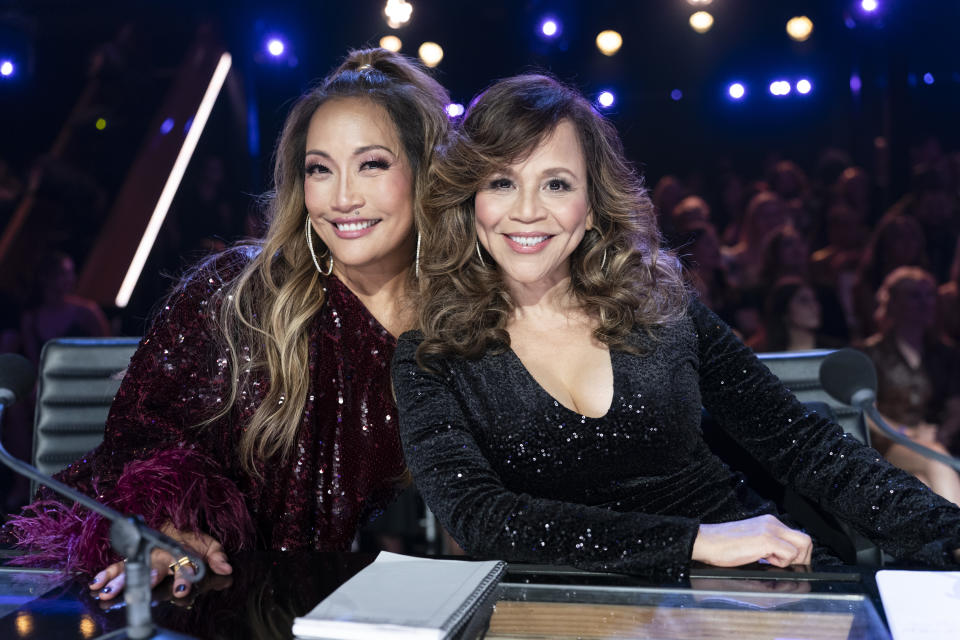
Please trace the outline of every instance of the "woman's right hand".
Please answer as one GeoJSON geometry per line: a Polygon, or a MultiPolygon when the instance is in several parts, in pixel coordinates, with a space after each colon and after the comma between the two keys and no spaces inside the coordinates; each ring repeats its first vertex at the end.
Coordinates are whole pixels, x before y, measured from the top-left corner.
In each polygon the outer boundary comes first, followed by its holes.
{"type": "Polygon", "coordinates": [[[693,546],[692,560],[720,567],[734,567],[763,560],[778,567],[810,564],[812,549],[812,540],[806,533],[789,528],[772,515],[762,515],[753,518],[717,524],[701,524],[693,546]]]}
{"type": "MultiPolygon", "coordinates": [[[[232,573],[232,567],[221,544],[209,535],[197,532],[182,532],[167,524],[159,530],[196,553],[215,574],[228,575],[232,573]]],[[[174,572],[168,566],[177,560],[167,551],[153,549],[151,556],[151,588],[157,585],[170,574],[174,574],[173,597],[181,598],[190,594],[191,584],[185,573],[193,571],[189,565],[174,572]]],[[[122,592],[125,584],[124,562],[117,562],[98,573],[88,585],[94,596],[101,600],[111,600],[122,592]]]]}

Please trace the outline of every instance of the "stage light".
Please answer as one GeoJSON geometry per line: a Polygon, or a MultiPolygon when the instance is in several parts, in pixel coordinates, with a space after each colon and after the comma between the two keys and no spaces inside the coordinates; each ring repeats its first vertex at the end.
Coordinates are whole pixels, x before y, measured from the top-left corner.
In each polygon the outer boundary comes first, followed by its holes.
{"type": "Polygon", "coordinates": [[[8,60],[3,60],[0,64],[0,76],[7,77],[12,76],[15,70],[15,67],[12,61],[8,60]]]}
{"type": "Polygon", "coordinates": [[[609,91],[603,91],[598,95],[597,100],[598,105],[602,108],[608,108],[612,106],[615,101],[615,97],[613,93],[609,91]]]}
{"type": "Polygon", "coordinates": [[[96,129],[101,131],[105,129],[107,125],[107,122],[103,117],[99,118],[95,121],[95,127],[96,129]]]}
{"type": "Polygon", "coordinates": [[[791,87],[789,82],[785,80],[775,80],[770,84],[769,89],[770,93],[775,96],[787,96],[791,91],[791,87]]]}
{"type": "Polygon", "coordinates": [[[798,93],[805,95],[809,93],[812,89],[812,85],[809,80],[804,78],[800,80],[796,83],[796,89],[798,93]]]}
{"type": "Polygon", "coordinates": [[[797,16],[790,19],[786,25],[786,30],[790,38],[796,41],[801,42],[806,41],[811,35],[813,28],[813,23],[807,16],[797,16]]]}
{"type": "Polygon", "coordinates": [[[622,37],[619,33],[613,30],[605,30],[596,35],[596,46],[601,53],[607,56],[612,56],[618,52],[621,47],[623,42],[622,37]]]}
{"type": "Polygon", "coordinates": [[[230,69],[232,62],[230,53],[222,53],[194,117],[189,120],[191,124],[196,118],[196,126],[190,126],[182,145],[132,260],[115,299],[116,306],[122,308],[126,307],[172,202],[201,135],[230,69]]]}
{"type": "Polygon", "coordinates": [[[454,118],[464,115],[465,109],[463,105],[459,103],[451,103],[446,106],[445,110],[449,117],[454,118]]]}
{"type": "Polygon", "coordinates": [[[923,80],[925,84],[930,85],[934,84],[935,79],[933,75],[928,72],[923,75],[923,80]]]}
{"type": "Polygon", "coordinates": [[[379,44],[381,48],[394,52],[399,52],[402,47],[402,41],[397,36],[391,35],[387,35],[380,39],[379,44]]]}
{"type": "Polygon", "coordinates": [[[675,89],[671,91],[670,96],[672,100],[677,101],[678,101],[682,99],[683,95],[682,91],[678,89],[675,89]]]}
{"type": "Polygon", "coordinates": [[[743,84],[736,82],[729,85],[727,92],[730,98],[734,100],[738,100],[742,99],[745,95],[745,88],[743,84]]]}
{"type": "Polygon", "coordinates": [[[860,4],[862,9],[867,12],[873,12],[877,10],[879,6],[877,0],[861,0],[860,4]]]}
{"type": "Polygon", "coordinates": [[[175,123],[174,119],[170,118],[166,118],[162,123],[160,127],[160,130],[163,135],[165,135],[171,131],[174,127],[175,123]]]}
{"type": "Polygon", "coordinates": [[[444,54],[443,49],[437,43],[428,41],[421,44],[418,50],[418,54],[423,63],[428,67],[432,68],[437,66],[443,58],[444,54]]]}
{"type": "Polygon", "coordinates": [[[282,40],[275,38],[273,38],[268,41],[267,45],[267,49],[269,53],[275,57],[281,56],[285,50],[285,46],[282,40]]]}
{"type": "Polygon", "coordinates": [[[861,78],[857,73],[853,73],[850,78],[849,85],[852,93],[859,94],[862,88],[862,82],[861,78]]]}
{"type": "Polygon", "coordinates": [[[548,38],[552,38],[559,35],[560,29],[559,23],[553,19],[545,19],[540,26],[540,30],[543,35],[548,38]]]}
{"type": "Polygon", "coordinates": [[[692,6],[699,7],[703,7],[708,6],[712,4],[712,0],[687,0],[688,4],[692,6]]]}
{"type": "Polygon", "coordinates": [[[384,14],[387,19],[387,24],[392,28],[396,29],[409,22],[413,9],[412,5],[404,0],[387,0],[384,10],[384,14]]]}
{"type": "Polygon", "coordinates": [[[712,15],[705,11],[698,11],[690,16],[689,21],[690,26],[698,33],[705,33],[710,30],[714,23],[714,19],[712,15]]]}

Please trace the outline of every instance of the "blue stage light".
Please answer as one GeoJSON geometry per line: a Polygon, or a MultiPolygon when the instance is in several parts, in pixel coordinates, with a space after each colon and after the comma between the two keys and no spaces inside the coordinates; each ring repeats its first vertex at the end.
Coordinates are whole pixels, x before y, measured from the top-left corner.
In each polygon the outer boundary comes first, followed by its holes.
{"type": "Polygon", "coordinates": [[[930,73],[928,72],[923,75],[923,80],[925,84],[930,85],[934,84],[935,80],[934,76],[930,73]]]}
{"type": "Polygon", "coordinates": [[[558,21],[552,18],[548,18],[543,21],[540,26],[540,31],[542,35],[548,38],[554,38],[560,34],[560,25],[558,21]]]}
{"type": "Polygon", "coordinates": [[[727,92],[730,98],[734,100],[740,100],[744,97],[746,92],[744,85],[738,82],[736,82],[729,85],[727,92]]]}
{"type": "Polygon", "coordinates": [[[612,106],[615,101],[615,97],[613,93],[609,91],[603,91],[598,95],[597,100],[598,105],[603,108],[608,108],[612,106]]]}
{"type": "Polygon", "coordinates": [[[8,60],[3,60],[0,64],[0,76],[9,77],[13,75],[15,71],[15,66],[12,61],[8,60]]]}
{"type": "Polygon", "coordinates": [[[879,6],[877,0],[861,0],[860,4],[862,9],[866,12],[873,12],[877,10],[879,6]]]}
{"type": "Polygon", "coordinates": [[[166,118],[162,123],[160,127],[161,133],[165,135],[170,132],[173,128],[175,124],[174,118],[166,118]]]}
{"type": "Polygon", "coordinates": [[[851,92],[855,94],[859,94],[862,88],[862,82],[861,77],[855,73],[850,76],[849,84],[851,92]]]}
{"type": "Polygon", "coordinates": [[[447,105],[445,110],[449,117],[454,118],[461,116],[464,114],[465,109],[463,105],[458,103],[452,103],[447,105]]]}
{"type": "Polygon", "coordinates": [[[787,96],[791,91],[791,86],[789,82],[785,80],[775,80],[770,84],[769,89],[770,93],[775,96],[787,96]]]}
{"type": "Polygon", "coordinates": [[[279,57],[284,53],[285,49],[285,45],[283,41],[277,38],[273,38],[268,41],[267,45],[267,49],[269,53],[275,57],[279,57]]]}
{"type": "Polygon", "coordinates": [[[807,79],[805,78],[800,80],[796,84],[796,89],[798,93],[806,95],[811,92],[812,88],[812,83],[807,79]]]}
{"type": "Polygon", "coordinates": [[[675,89],[671,91],[670,96],[672,100],[677,101],[681,100],[683,98],[683,94],[681,90],[679,89],[675,89]]]}

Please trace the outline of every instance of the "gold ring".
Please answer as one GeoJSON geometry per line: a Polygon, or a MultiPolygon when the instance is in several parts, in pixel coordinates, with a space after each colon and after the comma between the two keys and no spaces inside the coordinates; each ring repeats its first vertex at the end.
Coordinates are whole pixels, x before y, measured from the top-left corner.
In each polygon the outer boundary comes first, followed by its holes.
{"type": "Polygon", "coordinates": [[[198,567],[192,562],[188,556],[183,556],[177,560],[169,565],[169,569],[173,572],[175,572],[186,566],[190,566],[195,573],[198,567]]]}

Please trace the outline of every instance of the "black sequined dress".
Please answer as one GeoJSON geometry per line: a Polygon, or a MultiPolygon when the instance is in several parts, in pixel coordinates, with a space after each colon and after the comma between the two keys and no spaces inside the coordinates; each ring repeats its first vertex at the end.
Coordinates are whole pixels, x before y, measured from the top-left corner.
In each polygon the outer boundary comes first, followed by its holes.
{"type": "Polygon", "coordinates": [[[693,300],[683,321],[658,329],[654,339],[639,329],[632,336],[645,355],[611,351],[615,394],[609,412],[601,418],[584,417],[560,405],[532,377],[512,350],[490,351],[478,360],[450,358],[434,362],[435,374],[418,369],[414,356],[422,335],[411,332],[401,336],[392,366],[407,464],[429,507],[468,553],[525,562],[554,563],[679,579],[686,575],[699,525],[742,519],[776,511],[774,505],[761,499],[706,446],[700,430],[701,406],[778,479],[848,521],[894,556],[936,566],[952,563],[951,549],[960,547],[960,510],[843,433],[840,427],[807,411],[709,309],[693,300]]]}

